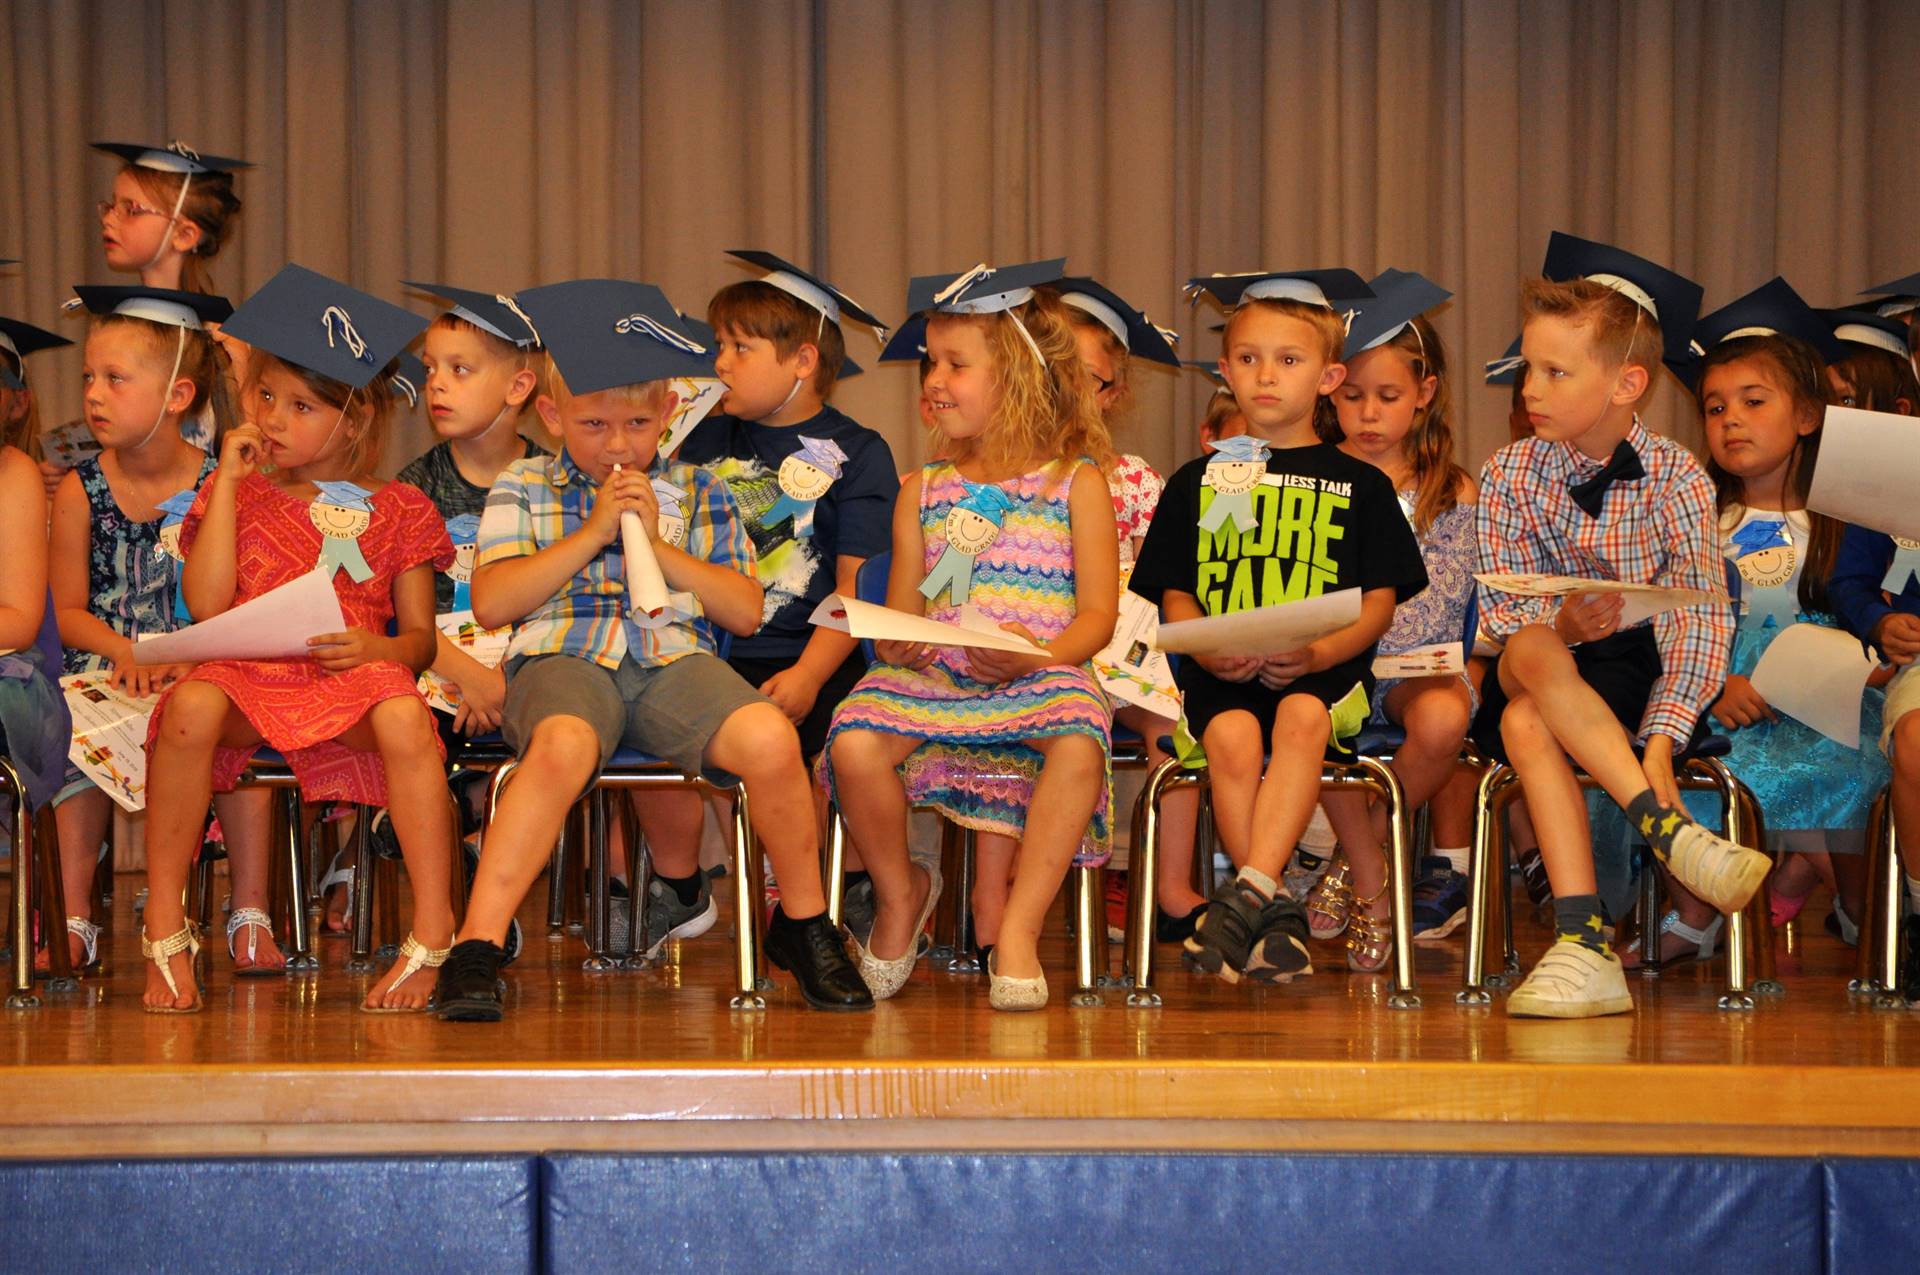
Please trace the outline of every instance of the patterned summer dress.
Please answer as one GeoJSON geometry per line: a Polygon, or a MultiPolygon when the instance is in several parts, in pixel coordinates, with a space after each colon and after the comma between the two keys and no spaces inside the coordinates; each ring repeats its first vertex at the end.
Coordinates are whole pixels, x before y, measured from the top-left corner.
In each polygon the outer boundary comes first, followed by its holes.
{"type": "MultiPolygon", "coordinates": [[[[1378,654],[1396,654],[1420,647],[1460,640],[1467,610],[1476,586],[1473,574],[1476,554],[1475,523],[1476,505],[1458,504],[1435,518],[1424,537],[1418,537],[1421,556],[1428,578],[1427,589],[1397,606],[1391,627],[1378,643],[1378,654]]],[[[1391,725],[1386,708],[1387,693],[1406,678],[1388,678],[1376,683],[1372,701],[1372,723],[1377,726],[1391,725]]],[[[1398,493],[1402,511],[1410,511],[1418,494],[1412,490],[1398,493]]],[[[1465,674],[1461,674],[1475,708],[1479,698],[1465,674]]]]}
{"type": "MultiPolygon", "coordinates": [[[[353,751],[335,741],[375,705],[391,697],[419,696],[414,672],[393,661],[372,662],[340,673],[326,673],[309,659],[277,661],[217,661],[197,665],[186,680],[218,685],[270,746],[288,759],[308,800],[340,800],[383,807],[387,803],[384,767],[377,753],[353,751]]],[[[372,574],[364,581],[354,581],[346,570],[336,571],[333,582],[348,626],[384,633],[393,615],[393,580],[415,565],[430,564],[442,572],[453,564],[453,549],[438,511],[421,492],[407,484],[391,481],[371,497],[372,519],[357,541],[372,574]]],[[[255,473],[242,482],[237,493],[237,606],[313,570],[322,550],[322,535],[309,516],[310,504],[255,473]]],[[[231,790],[255,749],[219,748],[214,757],[214,790],[231,790]]],[[[182,545],[190,555],[212,486],[204,485],[182,528],[182,545]]],[[[154,713],[147,743],[150,753],[164,710],[165,699],[154,713]]]]}
{"type": "MultiPolygon", "coordinates": [[[[159,531],[167,520],[165,514],[144,522],[132,519],[119,507],[97,457],[90,457],[75,467],[90,506],[88,612],[128,639],[171,631],[184,626],[176,614],[179,562],[163,545],[159,531]]],[[[109,660],[97,653],[68,648],[63,659],[67,675],[109,668],[109,660]]],[[[205,457],[193,485],[198,488],[217,465],[215,457],[205,457]]]]}
{"type": "MultiPolygon", "coordinates": [[[[966,651],[944,647],[923,671],[876,663],[836,710],[819,770],[831,796],[833,780],[830,764],[832,737],[843,730],[874,730],[926,739],[901,769],[911,803],[936,807],[957,824],[1019,838],[1043,758],[1022,741],[1081,733],[1096,739],[1111,758],[1110,705],[1086,665],[1049,667],[1000,685],[978,681],[968,675],[966,651]]],[[[995,624],[1020,622],[1044,643],[1057,637],[1075,616],[1075,579],[1069,507],[1070,473],[1057,466],[994,486],[1008,499],[998,536],[974,558],[966,602],[995,624]]],[[[950,461],[923,466],[920,504],[925,569],[931,573],[948,548],[948,513],[969,497],[969,488],[950,461]]],[[[1102,864],[1111,851],[1111,762],[1075,864],[1102,864]]],[[[953,623],[960,618],[950,592],[941,592],[927,606],[928,617],[953,623]]]]}

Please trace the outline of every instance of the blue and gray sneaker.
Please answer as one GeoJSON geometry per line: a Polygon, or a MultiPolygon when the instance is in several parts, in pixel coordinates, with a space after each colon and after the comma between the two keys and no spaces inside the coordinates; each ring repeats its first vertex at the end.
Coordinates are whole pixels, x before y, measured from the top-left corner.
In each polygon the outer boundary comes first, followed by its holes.
{"type": "Polygon", "coordinates": [[[1438,940],[1446,938],[1466,919],[1469,890],[1469,876],[1455,870],[1449,860],[1438,855],[1421,859],[1421,873],[1412,889],[1412,905],[1415,940],[1438,940]]]}

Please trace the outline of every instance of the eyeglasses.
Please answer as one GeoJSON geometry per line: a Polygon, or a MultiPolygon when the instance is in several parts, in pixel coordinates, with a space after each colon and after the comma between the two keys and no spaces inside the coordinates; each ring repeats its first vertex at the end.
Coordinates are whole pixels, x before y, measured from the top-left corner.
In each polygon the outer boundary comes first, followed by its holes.
{"type": "Polygon", "coordinates": [[[158,216],[167,216],[165,212],[140,204],[129,198],[123,198],[118,200],[101,200],[96,203],[97,212],[102,220],[116,215],[123,220],[149,215],[158,216]]]}

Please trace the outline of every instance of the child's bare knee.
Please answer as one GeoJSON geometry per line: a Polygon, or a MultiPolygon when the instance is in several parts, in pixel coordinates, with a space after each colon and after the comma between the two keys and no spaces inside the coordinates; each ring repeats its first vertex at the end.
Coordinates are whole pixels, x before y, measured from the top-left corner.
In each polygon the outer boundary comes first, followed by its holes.
{"type": "Polygon", "coordinates": [[[1536,706],[1530,698],[1523,697],[1510,702],[1502,714],[1500,724],[1501,735],[1509,756],[1521,756],[1544,747],[1558,748],[1558,744],[1547,727],[1536,706]]]}
{"type": "MultiPolygon", "coordinates": [[[[598,769],[601,751],[600,739],[591,724],[583,719],[567,716],[545,718],[535,728],[521,762],[522,766],[540,771],[551,777],[573,781],[576,786],[583,785],[598,769]]],[[[571,800],[573,791],[564,794],[571,800]]]]}
{"type": "Polygon", "coordinates": [[[1064,772],[1076,778],[1091,777],[1104,773],[1106,766],[1106,754],[1099,741],[1089,735],[1075,734],[1056,738],[1046,747],[1045,766],[1051,772],[1064,772]]]}
{"type": "Polygon", "coordinates": [[[1276,711],[1272,737],[1275,750],[1304,747],[1323,749],[1331,732],[1331,724],[1325,705],[1315,697],[1307,695],[1292,695],[1282,700],[1276,711]]]}
{"type": "Polygon", "coordinates": [[[432,740],[436,733],[429,709],[418,699],[411,697],[394,697],[382,701],[369,712],[368,721],[380,749],[386,753],[411,753],[425,748],[431,754],[434,750],[432,740]]]}
{"type": "Polygon", "coordinates": [[[1502,660],[1523,679],[1540,671],[1543,661],[1565,653],[1568,647],[1551,626],[1536,623],[1523,626],[1507,642],[1502,660]]]}
{"type": "Polygon", "coordinates": [[[1404,726],[1410,741],[1415,741],[1436,751],[1443,751],[1450,747],[1456,748],[1464,738],[1470,724],[1468,708],[1463,698],[1452,694],[1425,694],[1415,698],[1409,706],[1404,726]]]}
{"type": "Polygon", "coordinates": [[[215,687],[202,683],[188,682],[176,687],[162,711],[160,740],[169,746],[196,749],[210,749],[216,745],[225,723],[228,707],[227,697],[215,687]]]}
{"type": "Polygon", "coordinates": [[[1217,718],[1206,729],[1202,740],[1208,767],[1215,775],[1231,779],[1257,777],[1260,772],[1262,759],[1262,743],[1257,724],[1249,714],[1242,723],[1227,717],[1217,718]]]}
{"type": "Polygon", "coordinates": [[[776,706],[765,703],[754,703],[741,708],[727,718],[712,742],[721,745],[727,759],[723,767],[750,781],[790,773],[805,773],[796,728],[776,706]]]}
{"type": "Polygon", "coordinates": [[[880,732],[865,730],[846,730],[834,736],[829,747],[831,761],[835,770],[843,779],[848,776],[873,773],[879,770],[892,768],[892,763],[886,749],[886,736],[880,732]]]}

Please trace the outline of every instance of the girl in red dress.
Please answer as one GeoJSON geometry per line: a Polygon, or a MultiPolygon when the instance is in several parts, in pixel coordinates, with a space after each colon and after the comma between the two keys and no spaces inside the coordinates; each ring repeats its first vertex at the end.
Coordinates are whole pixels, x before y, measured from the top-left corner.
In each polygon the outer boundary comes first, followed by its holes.
{"type": "Polygon", "coordinates": [[[404,855],[414,902],[412,929],[398,960],[375,984],[362,1007],[374,1011],[424,1010],[434,981],[417,975],[442,963],[454,930],[450,891],[452,823],[439,738],[415,681],[435,652],[433,569],[452,565],[452,548],[435,508],[418,489],[372,478],[387,421],[391,359],[425,324],[413,315],[320,275],[290,265],[231,317],[226,330],[255,348],[243,396],[249,423],[231,430],[182,528],[183,594],[194,618],[203,620],[321,568],[331,578],[349,628],[311,638],[307,659],[203,662],[168,692],[153,715],[149,738],[149,894],[141,951],[150,962],[144,1000],[150,1012],[192,1012],[202,1007],[191,960],[198,941],[184,918],[182,891],[211,791],[229,791],[262,743],[286,756],[307,800],[386,805],[404,855]]]}

